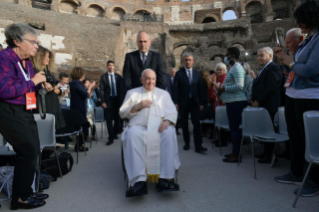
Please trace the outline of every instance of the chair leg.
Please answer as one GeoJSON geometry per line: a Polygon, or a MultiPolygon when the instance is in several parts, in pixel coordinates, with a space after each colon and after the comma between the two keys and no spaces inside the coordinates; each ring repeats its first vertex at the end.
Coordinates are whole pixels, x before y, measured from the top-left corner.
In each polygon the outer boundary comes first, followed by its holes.
{"type": "Polygon", "coordinates": [[[303,187],[309,174],[311,168],[313,164],[313,161],[311,161],[309,165],[306,173],[303,180],[298,192],[298,194],[297,194],[293,204],[294,209],[295,207],[297,202],[303,187]]]}
{"type": "Polygon", "coordinates": [[[253,161],[254,167],[254,175],[255,181],[257,179],[256,166],[255,157],[253,145],[253,140],[251,136],[250,139],[252,150],[253,161]]]}
{"type": "Polygon", "coordinates": [[[247,144],[247,154],[249,154],[249,144],[247,144]]]}
{"type": "Polygon", "coordinates": [[[54,149],[55,153],[58,165],[60,176],[62,179],[62,174],[61,167],[59,162],[58,155],[55,147],[54,149]]]}
{"type": "Polygon", "coordinates": [[[240,147],[239,152],[238,166],[239,166],[241,159],[240,160],[241,156],[241,151],[243,143],[244,137],[242,136],[240,147]]]}
{"type": "Polygon", "coordinates": [[[86,156],[86,142],[84,138],[84,134],[85,133],[81,132],[81,135],[84,142],[83,141],[85,153],[86,156]]]}
{"type": "Polygon", "coordinates": [[[37,172],[38,174],[37,179],[37,183],[36,192],[39,193],[39,189],[40,179],[41,166],[42,154],[42,150],[40,150],[40,155],[39,153],[38,160],[39,160],[38,163],[38,168],[37,172]]]}
{"type": "Polygon", "coordinates": [[[79,139],[80,135],[78,133],[77,139],[75,138],[74,142],[75,140],[75,145],[74,146],[78,145],[76,149],[77,157],[77,165],[79,160],[78,154],[79,156],[78,152],[79,144],[79,139]]]}
{"type": "Polygon", "coordinates": [[[219,141],[220,151],[220,155],[222,155],[222,150],[221,141],[220,128],[219,126],[218,128],[218,133],[219,139],[218,137],[219,141]]]}
{"type": "Polygon", "coordinates": [[[271,168],[273,168],[275,164],[276,158],[276,150],[278,146],[278,143],[275,143],[273,151],[272,160],[271,164],[271,168]]]}
{"type": "Polygon", "coordinates": [[[101,124],[101,137],[103,140],[103,129],[104,121],[102,121],[101,124]]]}

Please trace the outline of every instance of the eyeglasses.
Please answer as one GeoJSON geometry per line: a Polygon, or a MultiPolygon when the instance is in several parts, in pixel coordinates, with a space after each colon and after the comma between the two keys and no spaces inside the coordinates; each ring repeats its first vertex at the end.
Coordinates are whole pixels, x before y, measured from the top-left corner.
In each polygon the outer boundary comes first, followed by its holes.
{"type": "Polygon", "coordinates": [[[29,42],[33,45],[35,45],[39,46],[39,43],[38,42],[34,40],[24,39],[25,40],[29,42]]]}

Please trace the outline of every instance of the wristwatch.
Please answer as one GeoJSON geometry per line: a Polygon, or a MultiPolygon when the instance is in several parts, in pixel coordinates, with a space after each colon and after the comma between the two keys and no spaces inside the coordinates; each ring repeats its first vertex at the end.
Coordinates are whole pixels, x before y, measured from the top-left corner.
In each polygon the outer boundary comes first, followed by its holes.
{"type": "Polygon", "coordinates": [[[293,62],[289,64],[289,68],[291,69],[295,64],[295,62],[293,62]]]}

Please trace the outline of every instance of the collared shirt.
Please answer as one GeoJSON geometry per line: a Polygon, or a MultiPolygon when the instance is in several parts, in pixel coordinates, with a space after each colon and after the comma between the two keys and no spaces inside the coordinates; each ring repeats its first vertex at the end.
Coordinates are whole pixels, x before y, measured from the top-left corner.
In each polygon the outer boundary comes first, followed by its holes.
{"type": "Polygon", "coordinates": [[[28,78],[30,79],[34,77],[34,70],[31,62],[29,59],[25,60],[25,69],[23,69],[23,62],[19,56],[8,46],[6,49],[0,52],[0,101],[5,102],[16,105],[25,105],[26,103],[25,94],[28,92],[33,92],[38,90],[33,81],[26,79],[28,78]]]}
{"type": "Polygon", "coordinates": [[[174,79],[175,78],[171,77],[171,82],[174,83],[174,79]]]}
{"type": "Polygon", "coordinates": [[[149,51],[145,53],[143,53],[139,51],[141,60],[143,63],[143,55],[145,55],[146,59],[147,59],[149,51]]]}
{"type": "Polygon", "coordinates": [[[187,75],[189,79],[191,77],[192,79],[192,75],[193,69],[192,68],[188,69],[185,67],[184,67],[187,75]],[[189,75],[189,71],[187,70],[190,70],[190,77],[189,75]]]}
{"type": "Polygon", "coordinates": [[[113,79],[115,90],[115,96],[117,96],[116,83],[115,73],[113,72],[112,74],[108,72],[108,75],[110,87],[110,96],[112,96],[112,85],[111,76],[113,79]]]}
{"type": "Polygon", "coordinates": [[[256,81],[262,72],[272,61],[269,61],[260,71],[257,76],[256,79],[256,81]]]}

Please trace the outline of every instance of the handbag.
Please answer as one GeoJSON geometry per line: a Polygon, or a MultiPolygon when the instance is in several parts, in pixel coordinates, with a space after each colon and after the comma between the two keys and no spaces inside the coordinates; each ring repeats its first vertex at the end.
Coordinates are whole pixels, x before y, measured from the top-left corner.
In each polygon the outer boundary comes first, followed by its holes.
{"type": "Polygon", "coordinates": [[[13,179],[14,173],[14,167],[12,166],[2,166],[4,167],[0,167],[0,193],[3,189],[8,196],[8,198],[6,199],[0,199],[0,201],[4,201],[10,199],[12,192],[13,179]]]}
{"type": "MultiPolygon", "coordinates": [[[[47,158],[42,160],[41,163],[41,171],[46,173],[55,178],[59,177],[60,175],[59,169],[56,157],[54,152],[47,158]]],[[[61,168],[62,175],[65,175],[71,171],[73,166],[74,162],[72,155],[70,153],[61,151],[57,151],[59,163],[61,168]]]]}

